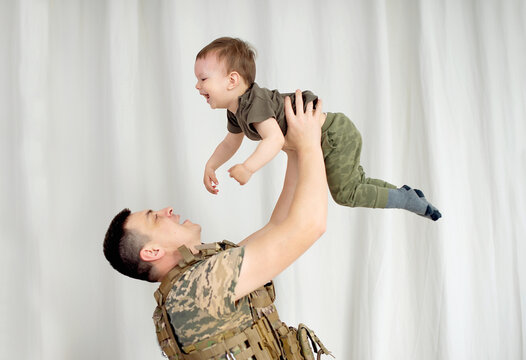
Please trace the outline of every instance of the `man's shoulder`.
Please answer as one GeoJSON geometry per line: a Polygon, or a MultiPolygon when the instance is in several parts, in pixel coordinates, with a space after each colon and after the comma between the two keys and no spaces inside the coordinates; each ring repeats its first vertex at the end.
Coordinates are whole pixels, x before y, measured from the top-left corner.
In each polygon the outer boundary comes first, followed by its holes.
{"type": "Polygon", "coordinates": [[[214,290],[221,285],[221,283],[227,279],[235,278],[239,270],[238,267],[242,261],[244,253],[244,248],[240,247],[231,247],[215,254],[199,262],[186,271],[183,275],[174,285],[172,289],[172,296],[193,296],[197,288],[206,292],[206,289],[214,290]]]}
{"type": "Polygon", "coordinates": [[[184,273],[182,277],[172,284],[172,288],[168,294],[166,306],[168,310],[175,313],[184,312],[191,312],[197,309],[206,310],[207,313],[215,317],[234,310],[234,306],[235,288],[244,254],[244,247],[238,247],[225,250],[211,256],[204,260],[197,263],[184,273]]]}

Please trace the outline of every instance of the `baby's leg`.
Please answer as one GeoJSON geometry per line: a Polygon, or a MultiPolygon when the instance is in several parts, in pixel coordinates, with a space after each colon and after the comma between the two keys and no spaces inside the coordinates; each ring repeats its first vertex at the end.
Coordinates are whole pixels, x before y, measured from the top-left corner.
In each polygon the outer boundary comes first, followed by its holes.
{"type": "Polygon", "coordinates": [[[439,211],[426,200],[422,192],[405,186],[399,189],[395,186],[382,180],[371,178],[366,178],[363,169],[360,165],[360,158],[362,142],[361,135],[352,122],[344,114],[328,114],[326,122],[322,129],[322,145],[329,188],[333,198],[338,204],[351,207],[382,208],[399,208],[408,210],[436,221],[442,216],[439,211]]]}
{"type": "Polygon", "coordinates": [[[354,125],[344,114],[328,114],[322,133],[322,147],[324,155],[328,184],[333,198],[338,204],[351,207],[384,208],[387,202],[388,190],[394,186],[380,180],[366,178],[363,169],[360,165],[360,157],[362,142],[361,135],[354,125]]]}
{"type": "Polygon", "coordinates": [[[429,217],[433,220],[435,221],[439,219],[442,216],[438,209],[430,203],[428,201],[425,197],[422,191],[418,189],[414,189],[418,196],[422,199],[428,203],[428,208],[425,215],[423,216],[429,217]]]}
{"type": "Polygon", "coordinates": [[[380,179],[369,178],[365,178],[365,183],[378,186],[379,187],[381,187],[390,189],[394,189],[398,188],[396,186],[385,181],[380,179]]]}
{"type": "Polygon", "coordinates": [[[436,208],[429,203],[422,192],[417,189],[413,189],[406,185],[398,189],[390,189],[386,208],[398,208],[407,210],[435,221],[439,219],[441,215],[437,208],[436,208]]]}

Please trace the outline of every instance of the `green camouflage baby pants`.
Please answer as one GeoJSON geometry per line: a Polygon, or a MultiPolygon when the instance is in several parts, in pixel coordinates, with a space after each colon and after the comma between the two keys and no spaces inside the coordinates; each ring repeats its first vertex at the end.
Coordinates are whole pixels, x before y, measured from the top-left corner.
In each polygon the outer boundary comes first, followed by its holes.
{"type": "Polygon", "coordinates": [[[353,123],[343,113],[328,113],[322,128],[322,147],[329,189],[335,202],[341,205],[352,207],[385,208],[387,202],[389,189],[396,189],[396,186],[379,179],[367,178],[360,163],[360,156],[362,144],[361,135],[353,123]]]}

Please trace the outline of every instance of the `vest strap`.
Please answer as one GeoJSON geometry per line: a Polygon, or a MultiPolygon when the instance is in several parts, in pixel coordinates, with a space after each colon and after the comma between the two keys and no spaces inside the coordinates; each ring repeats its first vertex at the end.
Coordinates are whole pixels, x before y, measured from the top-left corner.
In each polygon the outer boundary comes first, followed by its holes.
{"type": "MultiPolygon", "coordinates": [[[[179,264],[169,271],[164,277],[158,289],[154,294],[156,300],[158,305],[161,306],[166,300],[166,298],[172,287],[173,281],[182,275],[190,266],[206,257],[215,254],[213,253],[208,253],[205,255],[201,252],[195,255],[184,245],[183,245],[177,249],[181,254],[183,258],[179,263],[179,264]]],[[[210,250],[212,248],[208,246],[208,244],[204,244],[195,247],[198,250],[203,247],[210,250]]],[[[209,244],[214,246],[214,245],[219,246],[216,244],[209,244]]]]}
{"type": "MultiPolygon", "coordinates": [[[[311,341],[312,347],[317,354],[317,359],[320,360],[322,354],[328,355],[334,358],[334,356],[324,345],[321,341],[316,335],[313,330],[312,330],[305,325],[301,323],[298,326],[298,339],[303,353],[307,352],[306,349],[310,349],[307,338],[311,341]],[[317,345],[321,348],[317,349],[316,345],[317,345]]],[[[308,359],[307,355],[305,358],[308,359]]]]}
{"type": "Polygon", "coordinates": [[[273,335],[272,329],[266,318],[260,318],[251,327],[241,331],[231,330],[183,348],[185,355],[184,359],[193,360],[203,360],[216,359],[225,354],[229,354],[235,359],[248,359],[254,356],[259,360],[271,360],[280,358],[281,350],[273,335]]]}

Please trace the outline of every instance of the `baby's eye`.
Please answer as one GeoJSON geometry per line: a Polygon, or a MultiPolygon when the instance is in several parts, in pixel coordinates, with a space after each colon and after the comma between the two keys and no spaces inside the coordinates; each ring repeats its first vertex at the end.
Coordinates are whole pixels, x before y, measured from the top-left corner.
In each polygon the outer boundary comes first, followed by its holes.
{"type": "Polygon", "coordinates": [[[202,78],[201,81],[203,82],[208,79],[206,78],[202,78]]]}

